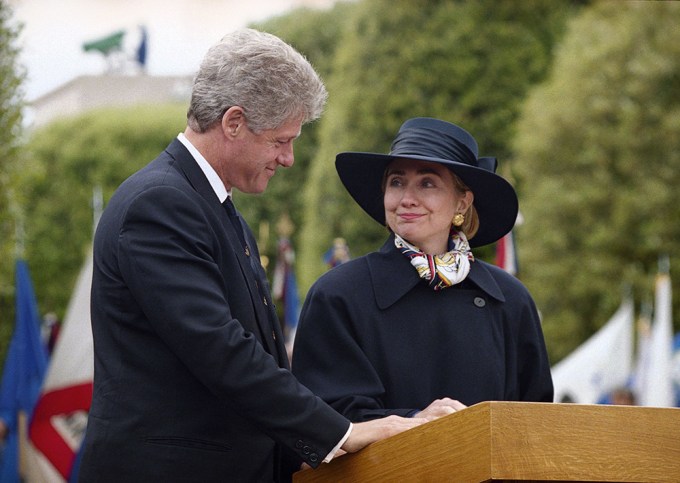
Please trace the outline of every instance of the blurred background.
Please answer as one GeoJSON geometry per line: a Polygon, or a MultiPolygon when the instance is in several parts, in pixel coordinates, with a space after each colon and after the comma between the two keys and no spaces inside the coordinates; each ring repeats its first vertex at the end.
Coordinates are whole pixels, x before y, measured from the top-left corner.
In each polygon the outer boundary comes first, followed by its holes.
{"type": "MultiPolygon", "coordinates": [[[[258,237],[284,328],[292,341],[299,309],[311,284],[327,269],[380,247],[386,235],[344,192],[333,167],[339,151],[385,152],[403,120],[417,116],[438,117],[463,126],[477,138],[481,155],[498,157],[500,171],[518,191],[521,216],[511,234],[496,244],[476,249],[475,256],[507,268],[529,288],[540,312],[554,376],[557,402],[616,403],[626,390],[631,404],[677,407],[680,381],[680,300],[676,275],[680,262],[680,62],[680,2],[556,0],[480,0],[226,1],[0,0],[0,361],[10,362],[11,345],[24,318],[39,326],[47,357],[36,365],[35,390],[39,396],[66,386],[64,371],[87,393],[91,367],[89,324],[87,280],[93,227],[98,214],[121,181],[154,158],[184,126],[192,76],[207,48],[229,31],[246,25],[276,34],[305,54],[324,78],[331,96],[323,118],[305,128],[296,146],[296,168],[277,173],[264,196],[236,195],[238,205],[258,237]],[[59,368],[59,352],[71,354],[69,370],[59,368]]],[[[74,414],[87,414],[87,400],[59,415],[74,424],[60,475],[68,477],[80,441],[74,414]]],[[[32,415],[35,398],[24,411],[32,415]]]]}

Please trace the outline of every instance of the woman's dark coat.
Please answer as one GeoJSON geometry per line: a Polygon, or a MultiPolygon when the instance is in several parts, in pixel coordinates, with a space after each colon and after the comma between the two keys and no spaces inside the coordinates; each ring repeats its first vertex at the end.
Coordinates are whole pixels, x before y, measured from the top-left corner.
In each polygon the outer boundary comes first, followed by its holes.
{"type": "Polygon", "coordinates": [[[550,368],[537,310],[527,289],[514,277],[496,266],[477,260],[472,263],[469,275],[462,284],[435,292],[422,281],[407,259],[394,246],[393,235],[380,250],[332,269],[318,280],[309,292],[302,311],[295,341],[292,370],[301,382],[351,420],[357,422],[393,414],[407,416],[425,408],[435,399],[448,397],[469,405],[488,400],[553,402],[553,389],[550,368]]]}

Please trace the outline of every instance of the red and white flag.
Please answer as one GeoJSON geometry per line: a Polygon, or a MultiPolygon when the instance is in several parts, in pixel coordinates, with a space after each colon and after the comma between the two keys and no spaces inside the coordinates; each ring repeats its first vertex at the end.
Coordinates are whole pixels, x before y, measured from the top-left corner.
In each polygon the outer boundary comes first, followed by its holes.
{"type": "Polygon", "coordinates": [[[91,404],[92,394],[94,354],[90,316],[90,297],[93,263],[91,253],[81,270],[50,360],[40,396],[35,408],[29,432],[31,464],[27,481],[63,482],[68,480],[85,432],[88,412],[91,404]]]}
{"type": "Polygon", "coordinates": [[[517,217],[513,229],[503,237],[496,242],[495,264],[509,273],[517,277],[519,272],[517,252],[516,250],[514,232],[514,227],[522,225],[524,220],[521,212],[518,211],[517,217]]]}
{"type": "Polygon", "coordinates": [[[495,264],[509,273],[517,277],[518,270],[517,259],[514,240],[514,236],[512,231],[511,231],[496,242],[496,251],[495,264]]]}

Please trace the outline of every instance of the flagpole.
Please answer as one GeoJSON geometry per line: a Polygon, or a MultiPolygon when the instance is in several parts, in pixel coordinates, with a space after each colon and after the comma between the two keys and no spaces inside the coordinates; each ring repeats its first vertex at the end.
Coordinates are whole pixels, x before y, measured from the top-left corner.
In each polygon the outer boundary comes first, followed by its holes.
{"type": "Polygon", "coordinates": [[[15,259],[23,259],[25,252],[25,229],[23,216],[19,215],[16,218],[16,232],[15,259]]]}
{"type": "MultiPolygon", "coordinates": [[[[17,477],[22,478],[26,475],[26,454],[27,432],[27,421],[26,412],[20,408],[15,408],[16,426],[16,435],[17,441],[16,456],[9,451],[5,458],[17,458],[16,465],[17,477]]],[[[14,191],[10,190],[8,198],[9,200],[10,211],[14,213],[15,220],[15,270],[19,269],[16,263],[17,260],[22,260],[25,254],[25,226],[23,212],[13,195],[14,191]]],[[[15,297],[19,297],[19,286],[18,282],[15,287],[15,297]]],[[[16,333],[18,329],[18,324],[15,320],[14,332],[16,333]]],[[[16,319],[19,308],[17,303],[17,313],[14,314],[16,319]]],[[[15,273],[15,280],[19,274],[15,273]]],[[[6,476],[4,468],[2,474],[6,476]]]]}
{"type": "MultiPolygon", "coordinates": [[[[16,413],[17,449],[17,475],[22,479],[26,474],[26,452],[28,424],[27,419],[27,414],[23,409],[19,408],[16,413]]],[[[23,260],[25,253],[25,223],[23,211],[16,201],[12,191],[10,191],[9,201],[10,205],[10,209],[14,212],[15,220],[15,260],[23,260]]],[[[18,331],[17,322],[13,330],[18,331]]],[[[8,453],[7,458],[13,457],[13,455],[8,453]]],[[[14,290],[19,290],[18,283],[14,290]]],[[[19,296],[18,292],[15,296],[19,296]]]]}
{"type": "Polygon", "coordinates": [[[640,406],[673,407],[672,372],[672,287],[670,277],[670,260],[668,254],[659,256],[658,263],[658,272],[656,276],[653,316],[648,352],[648,360],[645,366],[646,372],[642,379],[642,384],[640,398],[640,406]]]}
{"type": "Polygon", "coordinates": [[[98,184],[93,187],[93,196],[92,200],[93,212],[93,233],[95,231],[102,214],[103,210],[103,197],[101,185],[98,184]]]}
{"type": "Polygon", "coordinates": [[[14,194],[14,190],[10,188],[8,191],[8,197],[9,212],[14,215],[15,225],[15,260],[23,258],[25,251],[25,232],[23,211],[17,202],[14,194]]]}

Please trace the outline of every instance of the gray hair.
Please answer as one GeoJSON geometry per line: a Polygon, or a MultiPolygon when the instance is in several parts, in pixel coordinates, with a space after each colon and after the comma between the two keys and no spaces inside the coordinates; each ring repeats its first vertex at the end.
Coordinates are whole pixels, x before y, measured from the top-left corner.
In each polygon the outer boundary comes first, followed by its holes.
{"type": "Polygon", "coordinates": [[[188,126],[196,132],[205,132],[221,119],[227,109],[234,106],[243,107],[248,128],[256,133],[280,127],[290,119],[301,117],[303,124],[319,118],[328,96],[326,89],[321,79],[303,55],[274,35],[250,29],[242,29],[226,35],[206,53],[194,81],[191,100],[187,114],[188,126]]]}

